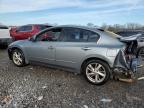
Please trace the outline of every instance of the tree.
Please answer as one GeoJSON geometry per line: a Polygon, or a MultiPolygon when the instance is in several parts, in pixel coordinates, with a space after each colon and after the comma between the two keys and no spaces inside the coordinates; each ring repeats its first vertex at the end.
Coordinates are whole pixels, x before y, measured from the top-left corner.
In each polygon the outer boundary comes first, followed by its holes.
{"type": "Polygon", "coordinates": [[[96,26],[92,23],[88,23],[87,26],[92,27],[96,26]]]}

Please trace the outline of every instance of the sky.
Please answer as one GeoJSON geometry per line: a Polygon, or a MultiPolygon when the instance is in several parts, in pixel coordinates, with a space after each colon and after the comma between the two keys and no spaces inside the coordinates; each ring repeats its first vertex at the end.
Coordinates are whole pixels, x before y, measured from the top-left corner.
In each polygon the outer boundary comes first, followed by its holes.
{"type": "Polygon", "coordinates": [[[94,23],[94,24],[99,26],[105,23],[108,24],[116,24],[135,23],[144,24],[144,0],[0,0],[0,23],[7,25],[15,25],[36,24],[41,24],[45,23],[54,24],[64,25],[68,24],[85,25],[88,23],[94,23]]]}

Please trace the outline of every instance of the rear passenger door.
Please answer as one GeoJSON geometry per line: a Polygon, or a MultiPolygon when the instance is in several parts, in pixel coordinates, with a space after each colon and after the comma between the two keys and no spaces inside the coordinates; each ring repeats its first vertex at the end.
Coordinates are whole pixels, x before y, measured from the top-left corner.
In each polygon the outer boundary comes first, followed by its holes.
{"type": "Polygon", "coordinates": [[[60,41],[61,42],[57,43],[56,48],[56,60],[57,64],[62,66],[71,68],[72,69],[77,69],[79,67],[78,63],[85,57],[87,52],[92,49],[90,47],[93,43],[96,44],[96,40],[97,40],[99,36],[93,32],[87,30],[76,28],[64,28],[62,33],[59,39],[60,41]],[[95,42],[92,42],[93,41],[95,42]]]}

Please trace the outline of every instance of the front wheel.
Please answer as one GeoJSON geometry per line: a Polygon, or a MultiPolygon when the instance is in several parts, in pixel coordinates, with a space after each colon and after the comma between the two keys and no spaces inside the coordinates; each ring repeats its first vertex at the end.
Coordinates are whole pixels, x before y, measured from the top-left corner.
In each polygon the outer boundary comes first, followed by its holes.
{"type": "Polygon", "coordinates": [[[19,67],[21,67],[25,65],[25,60],[23,52],[21,50],[15,49],[16,50],[12,51],[12,60],[15,65],[19,67]]]}
{"type": "Polygon", "coordinates": [[[102,85],[106,83],[110,78],[110,69],[107,63],[104,62],[100,60],[91,60],[87,62],[84,67],[84,73],[87,80],[91,83],[97,85],[102,85]]]}

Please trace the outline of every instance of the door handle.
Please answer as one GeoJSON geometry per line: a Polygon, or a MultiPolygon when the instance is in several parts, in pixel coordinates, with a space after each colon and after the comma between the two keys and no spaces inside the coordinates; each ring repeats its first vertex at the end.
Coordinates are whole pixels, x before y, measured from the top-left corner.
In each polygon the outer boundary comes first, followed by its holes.
{"type": "Polygon", "coordinates": [[[55,48],[53,46],[49,46],[48,49],[52,49],[51,50],[55,48]]]}
{"type": "Polygon", "coordinates": [[[88,47],[85,47],[81,49],[86,51],[88,50],[90,50],[92,49],[88,47]]]}

